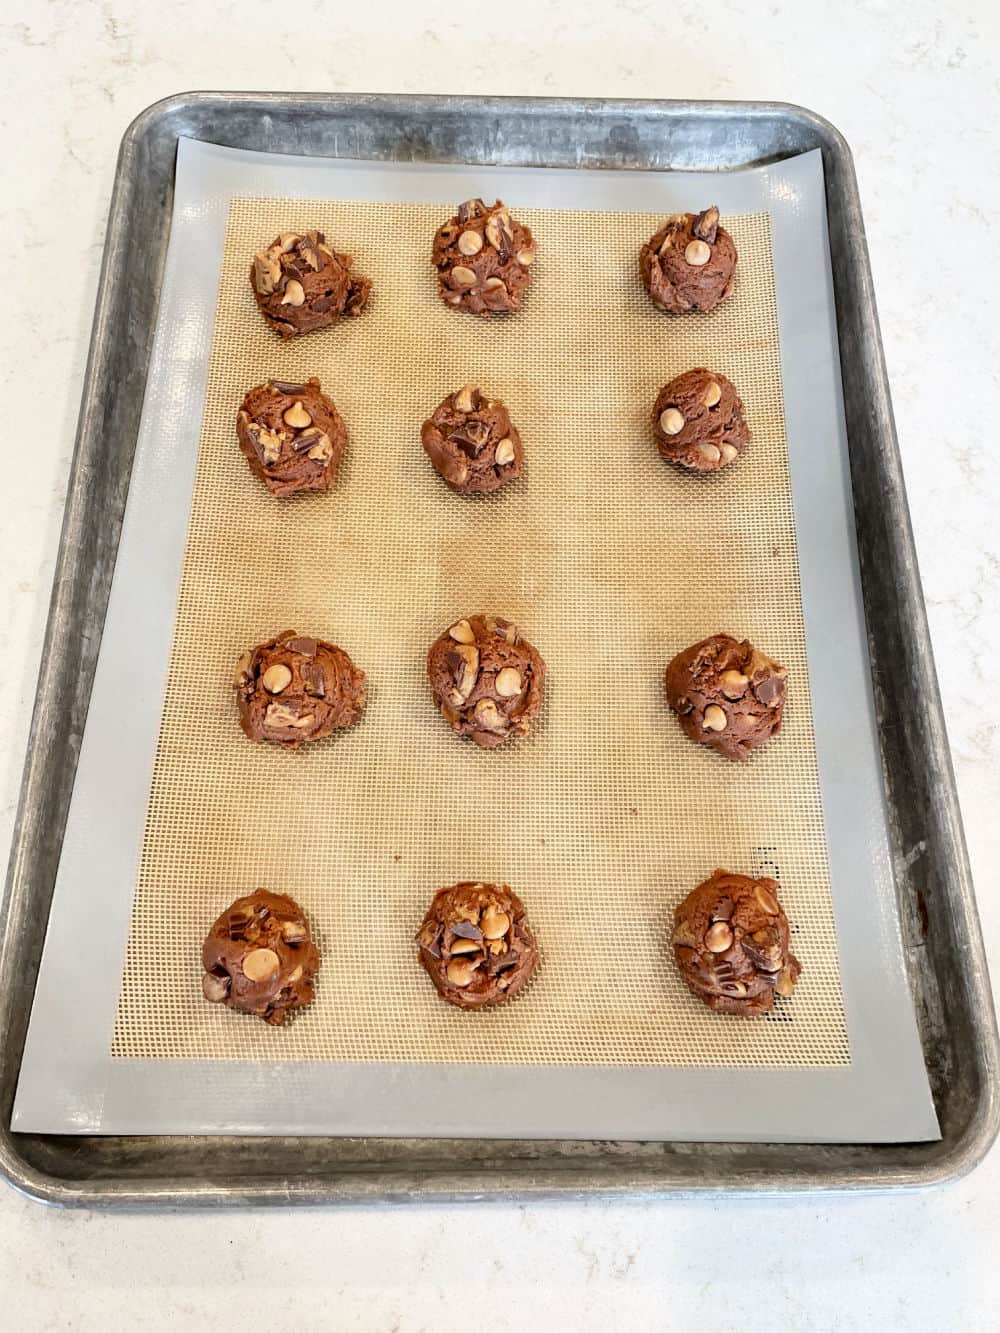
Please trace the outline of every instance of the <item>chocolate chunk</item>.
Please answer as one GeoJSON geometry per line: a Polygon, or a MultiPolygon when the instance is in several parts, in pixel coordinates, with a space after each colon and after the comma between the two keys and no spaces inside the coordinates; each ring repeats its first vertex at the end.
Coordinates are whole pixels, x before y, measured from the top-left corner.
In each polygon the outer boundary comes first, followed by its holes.
{"type": "Polygon", "coordinates": [[[318,640],[309,636],[297,636],[285,640],[283,646],[290,651],[309,657],[316,656],[318,640]]]}
{"type": "Polygon", "coordinates": [[[767,676],[763,679],[753,683],[753,692],[759,701],[769,707],[773,706],[785,693],[785,682],[783,678],[774,676],[767,676]]]}
{"type": "Polygon", "coordinates": [[[325,698],[325,686],[322,668],[318,663],[310,662],[303,666],[302,671],[305,692],[312,697],[325,698]]]}
{"type": "Polygon", "coordinates": [[[482,931],[477,925],[465,920],[460,920],[451,925],[451,930],[454,935],[463,938],[477,941],[481,941],[483,937],[482,931]]]}
{"type": "Polygon", "coordinates": [[[281,394],[298,396],[305,393],[307,386],[303,383],[295,383],[276,380],[270,380],[270,385],[275,391],[281,394]]]}

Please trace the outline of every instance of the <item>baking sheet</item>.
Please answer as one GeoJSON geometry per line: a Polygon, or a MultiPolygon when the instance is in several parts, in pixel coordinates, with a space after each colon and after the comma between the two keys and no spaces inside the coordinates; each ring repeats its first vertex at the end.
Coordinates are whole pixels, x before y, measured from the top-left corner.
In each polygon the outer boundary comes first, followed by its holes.
{"type": "MultiPolygon", "coordinates": [[[[670,211],[709,194],[727,211],[763,209],[770,217],[819,771],[841,943],[844,996],[851,1036],[851,1065],[835,1069],[588,1069],[570,1052],[560,1068],[472,1070],[400,1061],[414,1052],[389,1050],[380,1064],[282,1062],[195,1065],[201,1071],[193,1087],[187,1061],[106,1060],[110,1027],[78,1021],[79,986],[65,1014],[45,1007],[43,985],[58,965],[60,942],[80,950],[95,916],[76,922],[76,932],[55,929],[69,919],[54,909],[14,1120],[48,1115],[44,1127],[87,1131],[240,1128],[249,1131],[482,1134],[600,1137],[924,1138],[936,1132],[905,987],[894,917],[850,530],[836,377],[831,373],[832,317],[817,157],[703,182],[676,176],[576,172],[475,172],[475,180],[458,168],[362,168],[345,164],[300,163],[184,144],[178,177],[178,201],[155,361],[164,363],[151,379],[119,564],[56,897],[60,903],[74,870],[91,882],[121,886],[126,863],[134,880],[137,846],[108,846],[106,818],[94,823],[83,783],[85,761],[92,760],[90,796],[106,804],[109,787],[133,789],[130,775],[139,781],[137,811],[140,836],[175,599],[150,607],[151,550],[160,509],[170,509],[174,522],[188,510],[195,442],[190,438],[192,420],[198,427],[213,304],[198,299],[212,285],[204,270],[216,269],[229,192],[320,198],[457,200],[470,192],[487,192],[483,175],[502,177],[494,191],[525,206],[670,211]],[[70,1024],[91,1029],[84,1053],[78,1031],[68,1078],[51,1042],[70,1024]],[[189,168],[205,165],[213,178],[214,205],[184,197],[189,168]],[[145,565],[130,591],[125,558],[128,542],[142,543],[145,565]],[[128,723],[122,727],[120,670],[157,689],[131,687],[128,723]],[[135,642],[140,601],[155,643],[135,642]],[[105,685],[104,734],[94,730],[99,691],[105,685]],[[177,432],[168,457],[159,457],[165,426],[177,432]],[[491,1105],[484,1110],[480,1080],[488,1076],[491,1105]],[[71,862],[70,833],[79,838],[79,861],[71,862]],[[153,737],[136,724],[153,712],[153,737]],[[171,482],[182,507],[164,502],[171,482]],[[39,1098],[36,1074],[50,1070],[39,1098]],[[170,401],[156,400],[162,382],[170,401]]],[[[795,1024],[734,1024],[685,1005],[678,1011],[682,1031],[696,1031],[706,1017],[713,1033],[753,1033],[736,1039],[764,1046],[763,1063],[781,1064],[783,1029],[795,1024]]],[[[663,908],[712,866],[664,865],[663,908]]],[[[185,534],[162,535],[166,583],[175,590],[185,534]]],[[[548,960],[537,993],[489,1017],[528,1016],[543,1002],[548,960]]],[[[410,894],[415,907],[427,896],[427,875],[410,866],[410,894]]],[[[684,763],[715,763],[668,731],[684,763]]],[[[768,855],[765,833],[749,841],[743,862],[768,855]]],[[[131,900],[131,882],[114,917],[120,942],[131,900]]],[[[693,1041],[680,1064],[706,1062],[705,1042],[693,1041]]],[[[195,1044],[205,1032],[205,1006],[196,1006],[191,1027],[195,1044]]],[[[239,1037],[258,1048],[257,1025],[242,1024],[239,1037]]],[[[64,1008],[73,986],[44,990],[64,1008]]],[[[558,685],[542,743],[556,727],[558,685]]],[[[301,1021],[283,1035],[300,1042],[309,1028],[301,1021]]],[[[677,644],[648,646],[660,663],[677,644]]],[[[746,837],[746,822],[731,821],[728,837],[746,837]]],[[[529,891],[497,860],[496,874],[529,891]]],[[[489,1042],[487,1023],[476,1026],[476,1042],[489,1042]]],[[[753,447],[767,461],[767,432],[753,447]]],[[[786,878],[789,907],[794,908],[794,875],[786,878]]],[[[458,877],[435,869],[431,884],[458,877]]],[[[520,619],[530,635],[530,598],[520,619]]],[[[452,385],[429,391],[428,407],[452,385]]],[[[209,1023],[234,1016],[210,1011],[209,1023]]],[[[809,974],[808,939],[800,947],[809,974]]],[[[648,1060],[649,1042],[635,1043],[648,1060]]],[[[364,319],[350,335],[363,336],[364,319]]]]}

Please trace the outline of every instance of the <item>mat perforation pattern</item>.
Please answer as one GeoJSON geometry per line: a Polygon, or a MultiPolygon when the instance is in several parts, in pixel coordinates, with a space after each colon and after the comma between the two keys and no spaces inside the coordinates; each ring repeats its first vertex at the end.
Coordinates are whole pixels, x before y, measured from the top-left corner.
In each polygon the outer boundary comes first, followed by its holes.
{"type": "Polygon", "coordinates": [[[654,311],[638,283],[636,250],[659,222],[654,215],[524,209],[541,251],[525,308],[510,320],[476,321],[439,303],[427,259],[430,235],[449,207],[242,199],[231,205],[186,558],[112,1052],[116,1057],[695,1066],[828,1066],[849,1064],[812,724],[782,406],[778,336],[767,214],[728,218],[741,255],[735,295],[716,312],[673,319],[654,311]],[[804,975],[794,997],[757,1023],[712,1014],[690,997],[674,972],[668,949],[672,905],[717,865],[779,875],[804,975]],[[467,1016],[440,1002],[416,963],[412,938],[434,887],[468,877],[507,880],[525,899],[543,950],[543,967],[524,995],[500,1009],[467,1016]],[[549,662],[550,684],[542,718],[532,738],[487,754],[453,738],[431,704],[423,670],[427,646],[445,624],[480,609],[513,617],[549,662]],[[312,918],[324,957],[315,1005],[278,1030],[201,1000],[199,944],[219,909],[257,884],[295,894],[312,918]],[[369,674],[369,711],[359,727],[293,755],[243,739],[228,680],[242,649],[289,626],[339,642],[369,674]],[[789,667],[790,694],[783,736],[743,766],[687,742],[662,701],[663,664],[683,645],[719,628],[750,638],[789,667]],[[278,502],[252,477],[235,443],[233,421],[244,389],[271,376],[293,380],[317,373],[347,422],[352,440],[334,493],[278,502]],[[319,225],[376,282],[373,302],[360,319],[284,344],[260,320],[246,280],[251,254],[280,231],[319,225]],[[443,395],[470,379],[505,400],[526,444],[525,476],[496,497],[458,498],[432,472],[419,445],[419,424],[443,395]],[[647,419],[659,385],[695,364],[725,372],[742,392],[755,437],[744,460],[717,477],[689,477],[658,459],[647,419]]]}

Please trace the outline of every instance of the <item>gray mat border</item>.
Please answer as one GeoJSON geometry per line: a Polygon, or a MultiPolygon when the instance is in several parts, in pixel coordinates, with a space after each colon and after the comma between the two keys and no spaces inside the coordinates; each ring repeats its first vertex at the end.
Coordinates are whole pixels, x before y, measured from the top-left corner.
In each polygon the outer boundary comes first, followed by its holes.
{"type": "Polygon", "coordinates": [[[734,174],[605,172],[359,163],[271,156],[180,141],[174,216],[156,336],[122,539],[12,1122],[13,1129],[73,1133],[294,1133],[471,1137],[701,1139],[888,1142],[939,1137],[906,982],[890,863],[854,536],[821,165],[819,152],[734,174]],[[120,981],[120,966],[94,970],[86,961],[96,956],[120,963],[127,935],[185,542],[228,202],[231,194],[374,198],[433,203],[484,191],[484,176],[495,180],[495,192],[533,206],[675,211],[709,194],[727,212],[765,208],[771,213],[789,447],[817,743],[852,1062],[845,1070],[697,1070],[334,1064],[112,1061],[108,1051],[120,981]],[[113,792],[116,838],[108,837],[107,793],[113,792]],[[127,686],[131,704],[125,719],[118,704],[127,686]],[[489,1079],[489,1105],[479,1093],[489,1079]]]}

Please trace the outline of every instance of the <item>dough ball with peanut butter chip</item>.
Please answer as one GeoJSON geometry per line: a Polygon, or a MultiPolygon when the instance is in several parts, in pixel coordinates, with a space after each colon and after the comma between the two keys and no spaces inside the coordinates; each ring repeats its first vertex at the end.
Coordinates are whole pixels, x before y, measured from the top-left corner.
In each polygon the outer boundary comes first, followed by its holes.
{"type": "Polygon", "coordinates": [[[526,735],[542,706],[546,665],[537,650],[520,635],[516,625],[505,619],[480,614],[459,620],[446,629],[432,645],[428,655],[427,668],[434,701],[453,730],[458,736],[469,737],[481,748],[495,748],[511,737],[526,735]]]}
{"type": "Polygon", "coordinates": [[[476,197],[461,204],[456,215],[442,225],[434,236],[432,261],[438,273],[439,293],[443,301],[454,308],[485,316],[514,312],[519,308],[530,281],[537,248],[529,228],[514,218],[499,199],[491,206],[476,197]]]}
{"type": "Polygon", "coordinates": [[[202,951],[204,998],[259,1017],[271,1025],[282,1025],[288,1011],[308,1005],[313,998],[313,980],[321,962],[303,911],[291,897],[259,888],[250,895],[237,899],[212,925],[202,951]]]}
{"type": "Polygon", "coordinates": [[[775,995],[790,996],[802,969],[790,951],[790,924],[778,900],[778,884],[769,878],[755,879],[718,869],[675,908],[673,942],[676,963],[691,992],[717,1012],[749,1016],[763,1015],[773,1008],[775,995]]]}
{"type": "Polygon", "coordinates": [[[418,932],[419,959],[443,999],[459,1008],[472,1009],[498,1004],[512,997],[527,984],[538,964],[538,950],[520,898],[507,886],[476,882],[463,882],[437,892],[418,932]]]}
{"type": "Polygon", "coordinates": [[[698,214],[684,213],[672,215],[641,249],[640,264],[642,279],[651,299],[657,307],[672,313],[713,310],[731,291],[738,256],[735,245],[728,231],[719,224],[719,209],[713,206],[698,214]]]}
{"type": "Polygon", "coordinates": [[[365,675],[342,649],[333,644],[287,630],[246,653],[238,662],[233,679],[242,729],[251,741],[269,741],[291,749],[329,735],[335,730],[351,726],[361,718],[366,703],[365,675]]]}
{"type": "Polygon", "coordinates": [[[726,634],[715,634],[683,650],[667,665],[665,681],[668,704],[678,715],[683,730],[690,739],[713,748],[729,759],[742,760],[780,731],[786,692],[786,669],[745,641],[738,641],[726,634]]]}
{"type": "Polygon", "coordinates": [[[237,439],[252,471],[275,496],[284,497],[306,491],[329,489],[335,482],[338,468],[348,442],[347,429],[333,402],[322,393],[319,378],[311,378],[304,383],[271,380],[248,391],[237,415],[237,439]]]}
{"type": "Polygon", "coordinates": [[[476,386],[467,385],[443,400],[422,427],[421,436],[423,447],[434,468],[453,490],[462,494],[493,492],[520,475],[523,458],[521,440],[502,400],[486,398],[476,386]]]}
{"type": "Polygon", "coordinates": [[[267,247],[255,255],[250,269],[250,279],[255,299],[268,325],[285,339],[331,326],[343,315],[358,315],[368,300],[372,283],[368,279],[352,273],[352,256],[335,252],[321,231],[311,230],[304,233],[288,232],[280,235],[267,247]]]}
{"type": "Polygon", "coordinates": [[[737,460],[751,440],[751,432],[745,418],[742,402],[733,384],[724,375],[702,368],[695,368],[677,376],[660,390],[653,409],[652,420],[660,454],[663,458],[699,472],[716,471],[737,460]]]}

